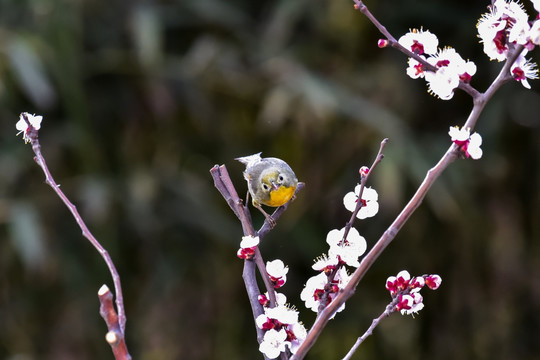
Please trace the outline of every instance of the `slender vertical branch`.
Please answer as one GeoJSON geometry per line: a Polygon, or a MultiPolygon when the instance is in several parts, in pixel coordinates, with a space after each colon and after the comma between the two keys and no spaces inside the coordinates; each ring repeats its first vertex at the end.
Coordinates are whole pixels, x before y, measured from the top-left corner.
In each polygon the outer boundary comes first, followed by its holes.
{"type": "Polygon", "coordinates": [[[60,187],[55,181],[51,175],[49,170],[38,146],[33,145],[33,148],[36,155],[35,160],[38,165],[42,168],[46,178],[46,182],[55,192],[72,214],[77,223],[82,231],[82,235],[89,241],[100,254],[106,263],[112,276],[116,295],[116,304],[118,311],[119,322],[122,330],[124,332],[126,319],[123,301],[122,289],[119,276],[115,266],[108,252],[93,235],[89,230],[78,211],[75,205],[71,203],[60,187]]]}
{"type": "MultiPolygon", "coordinates": [[[[388,141],[386,137],[381,143],[378,152],[367,174],[361,176],[360,188],[357,195],[358,199],[354,210],[349,220],[346,224],[342,240],[342,243],[346,241],[351,228],[355,220],[358,213],[363,206],[363,202],[361,201],[364,189],[368,179],[371,173],[383,159],[384,155],[382,152],[388,141]]],[[[330,286],[326,286],[324,293],[321,297],[317,317],[319,317],[327,304],[328,296],[330,296],[330,286]]],[[[327,284],[331,284],[339,270],[344,264],[339,264],[328,276],[327,284]]]]}
{"type": "MultiPolygon", "coordinates": [[[[122,290],[120,277],[116,268],[109,254],[106,250],[93,235],[88,228],[78,211],[76,207],[68,198],[60,188],[60,185],[56,183],[47,166],[44,156],[42,155],[41,148],[38,137],[38,132],[30,123],[27,113],[22,113],[21,116],[27,124],[26,137],[31,143],[35,155],[34,159],[41,168],[45,176],[45,182],[49,185],[70,211],[82,231],[82,235],[90,242],[103,258],[108,268],[114,283],[116,298],[116,307],[117,315],[114,319],[115,324],[107,322],[108,320],[112,321],[112,317],[105,318],[108,328],[117,328],[118,338],[125,348],[124,336],[125,338],[125,326],[126,320],[122,290]]],[[[117,357],[117,359],[128,359],[130,358],[126,347],[125,351],[126,357],[117,357]]],[[[113,346],[113,353],[116,355],[113,346]]],[[[112,300],[112,294],[109,293],[112,300]]]]}
{"type": "MultiPolygon", "coordinates": [[[[221,194],[237,217],[240,220],[244,236],[256,236],[255,231],[253,227],[251,218],[249,213],[243,204],[231,180],[225,165],[216,165],[209,170],[214,180],[214,185],[221,194]]],[[[263,311],[262,306],[258,301],[258,297],[261,293],[256,280],[256,263],[252,260],[245,259],[242,276],[254,318],[255,320],[263,311]]],[[[263,340],[264,332],[256,326],[257,338],[259,343],[263,340]]],[[[255,256],[260,255],[258,251],[255,256]]],[[[271,296],[269,290],[269,297],[271,296]]]]}
{"type": "Polygon", "coordinates": [[[346,240],[349,232],[359,212],[363,206],[363,204],[361,200],[364,189],[368,179],[371,173],[377,166],[381,162],[385,155],[382,152],[388,141],[386,137],[381,143],[377,155],[370,168],[367,174],[361,176],[360,188],[358,195],[358,201],[349,221],[347,222],[344,233],[343,240],[346,240]]]}
{"type": "MultiPolygon", "coordinates": [[[[259,232],[255,232],[249,210],[243,203],[238,194],[231,180],[225,165],[216,165],[209,170],[214,180],[214,185],[224,198],[240,221],[243,229],[244,236],[258,236],[260,241],[272,228],[266,219],[259,232]]],[[[257,267],[264,283],[269,299],[271,308],[276,305],[276,297],[274,287],[267,273],[262,255],[257,246],[254,259],[247,259],[244,261],[243,278],[254,318],[255,319],[261,314],[263,314],[263,309],[261,305],[258,301],[258,297],[261,293],[257,284],[255,270],[257,267]]],[[[276,221],[283,213],[287,209],[289,202],[281,207],[277,208],[271,216],[276,221]]],[[[258,342],[262,341],[264,334],[262,330],[256,327],[258,342]]],[[[296,194],[304,187],[304,183],[299,183],[295,193],[296,194]]]]}

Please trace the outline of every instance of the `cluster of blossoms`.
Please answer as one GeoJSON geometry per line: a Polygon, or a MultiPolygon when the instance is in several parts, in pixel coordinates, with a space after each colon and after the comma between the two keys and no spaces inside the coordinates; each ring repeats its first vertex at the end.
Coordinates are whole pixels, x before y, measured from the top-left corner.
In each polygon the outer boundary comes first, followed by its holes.
{"type": "MultiPolygon", "coordinates": [[[[275,307],[270,307],[271,303],[267,294],[261,294],[258,298],[259,303],[263,306],[264,312],[256,318],[256,323],[257,327],[265,331],[263,339],[259,346],[259,351],[263,353],[268,359],[275,359],[283,352],[288,350],[294,354],[297,349],[306,338],[307,332],[303,325],[298,319],[298,311],[292,309],[286,305],[286,298],[284,294],[275,292],[276,302],[275,307]]],[[[287,278],[288,268],[280,259],[266,262],[266,272],[275,289],[281,288],[286,282],[287,278]]],[[[251,260],[255,255],[255,251],[259,243],[259,237],[249,236],[243,236],[237,255],[240,259],[251,260]]]]}
{"type": "MultiPolygon", "coordinates": [[[[537,13],[535,21],[529,23],[529,17],[521,4],[513,1],[497,0],[490,8],[490,12],[482,16],[477,25],[478,33],[482,43],[484,52],[488,55],[491,60],[505,61],[516,45],[523,45],[524,49],[520,54],[510,69],[511,74],[516,80],[521,82],[524,87],[530,88],[527,79],[538,79],[536,65],[525,58],[527,52],[533,49],[536,45],[540,45],[540,20],[537,13]]],[[[536,12],[540,12],[540,1],[536,0],[531,0],[536,12]]]]}
{"type": "Polygon", "coordinates": [[[442,281],[441,277],[435,274],[419,276],[412,278],[411,277],[408,271],[404,270],[395,275],[390,277],[386,280],[386,289],[389,290],[392,299],[395,300],[395,306],[393,310],[400,311],[402,315],[410,315],[418,312],[424,307],[422,294],[420,294],[420,290],[425,286],[435,291],[440,285],[442,281]]]}
{"type": "Polygon", "coordinates": [[[31,126],[36,130],[40,130],[41,124],[43,117],[39,115],[34,115],[27,113],[21,113],[19,119],[19,120],[16,124],[16,129],[20,131],[17,134],[23,133],[23,139],[26,143],[30,142],[29,131],[31,126]],[[30,125],[25,121],[25,116],[28,121],[30,125]]]}
{"type": "Polygon", "coordinates": [[[412,79],[421,78],[425,78],[428,84],[429,92],[444,100],[452,99],[454,93],[454,89],[458,87],[460,81],[469,83],[472,77],[476,72],[476,66],[473,62],[465,61],[452,47],[446,47],[442,49],[438,49],[438,39],[435,35],[428,31],[414,29],[402,36],[398,41],[402,46],[421,57],[427,63],[436,68],[436,72],[426,71],[424,64],[410,57],[408,63],[407,73],[412,79]]]}
{"type": "MultiPolygon", "coordinates": [[[[301,299],[305,302],[305,306],[313,311],[318,312],[322,302],[325,307],[336,297],[340,290],[348,284],[350,277],[345,266],[356,268],[360,265],[359,258],[366,252],[367,242],[354,227],[331,230],[327,235],[326,241],[329,246],[328,254],[324,254],[316,260],[312,268],[320,273],[307,280],[306,284],[301,293],[301,299]]],[[[356,218],[363,219],[374,216],[379,209],[377,192],[371,188],[364,188],[362,196],[358,196],[362,186],[357,185],[353,191],[346,194],[343,200],[345,208],[353,213],[357,211],[356,218]]],[[[365,166],[360,171],[361,176],[366,176],[369,171],[365,166]]],[[[344,304],[336,311],[338,312],[344,309],[344,304]]]]}
{"type": "MultiPolygon", "coordinates": [[[[521,82],[524,87],[530,88],[527,79],[538,79],[536,64],[525,58],[527,52],[533,49],[536,45],[540,45],[540,20],[537,16],[535,21],[529,23],[529,17],[521,4],[513,1],[497,0],[490,8],[490,12],[482,16],[477,25],[478,35],[483,45],[483,50],[491,60],[505,61],[517,45],[523,45],[524,48],[511,67],[510,72],[514,79],[521,82]]],[[[470,61],[465,61],[452,47],[438,48],[438,37],[429,31],[414,29],[397,40],[401,45],[423,59],[424,63],[412,58],[408,60],[407,74],[412,78],[425,78],[428,84],[429,92],[444,100],[451,99],[460,82],[469,83],[472,77],[476,72],[476,65],[470,61]],[[437,70],[426,69],[425,63],[431,65],[437,70]]],[[[537,12],[540,11],[540,0],[531,0],[537,12]]],[[[379,39],[379,47],[384,47],[388,45],[388,41],[379,39]]]]}
{"type": "MultiPolygon", "coordinates": [[[[286,298],[284,294],[280,293],[276,293],[276,307],[269,307],[270,302],[268,296],[264,294],[259,295],[258,300],[261,305],[263,305],[264,313],[255,318],[257,327],[265,331],[263,339],[259,346],[259,351],[263,353],[267,357],[271,359],[277,358],[280,354],[288,349],[291,353],[295,353],[297,349],[306,338],[307,332],[303,324],[298,319],[298,311],[292,309],[286,305],[286,298]]],[[[267,272],[276,289],[282,286],[285,282],[288,269],[281,260],[275,260],[266,264],[267,272]]]]}

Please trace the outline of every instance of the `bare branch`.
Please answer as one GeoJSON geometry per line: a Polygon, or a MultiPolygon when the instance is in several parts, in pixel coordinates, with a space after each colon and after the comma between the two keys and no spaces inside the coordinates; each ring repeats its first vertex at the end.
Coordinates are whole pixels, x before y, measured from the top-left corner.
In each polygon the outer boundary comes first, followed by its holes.
{"type": "Polygon", "coordinates": [[[116,360],[131,360],[131,356],[129,355],[125,341],[124,333],[121,328],[119,323],[119,319],[113,304],[113,295],[107,286],[103,285],[98,291],[98,295],[100,303],[100,314],[106,322],[108,328],[108,332],[106,335],[106,340],[111,347],[116,360]]]}
{"type": "Polygon", "coordinates": [[[22,117],[28,125],[27,137],[31,143],[35,155],[34,159],[41,168],[44,173],[46,183],[49,185],[70,211],[82,231],[82,235],[89,241],[100,254],[104,260],[112,277],[115,289],[116,297],[116,304],[119,329],[122,339],[125,335],[125,327],[126,319],[120,277],[110,256],[106,250],[93,235],[89,230],[74,204],[68,198],[60,188],[60,185],[56,183],[49,170],[44,157],[41,152],[41,148],[38,137],[38,132],[30,123],[27,113],[21,113],[22,117]]]}

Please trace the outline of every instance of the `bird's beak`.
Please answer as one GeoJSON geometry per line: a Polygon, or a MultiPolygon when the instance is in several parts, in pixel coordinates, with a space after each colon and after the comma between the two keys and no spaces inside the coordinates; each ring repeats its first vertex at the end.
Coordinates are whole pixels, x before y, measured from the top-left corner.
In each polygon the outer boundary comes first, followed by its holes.
{"type": "Polygon", "coordinates": [[[278,190],[280,186],[280,185],[272,181],[271,183],[272,185],[273,190],[278,190]]]}

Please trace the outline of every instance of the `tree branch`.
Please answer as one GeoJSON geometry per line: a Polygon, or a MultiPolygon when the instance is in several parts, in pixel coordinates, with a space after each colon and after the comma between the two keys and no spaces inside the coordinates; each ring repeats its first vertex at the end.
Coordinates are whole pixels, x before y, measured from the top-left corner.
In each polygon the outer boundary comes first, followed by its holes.
{"type": "MultiPolygon", "coordinates": [[[[26,131],[26,135],[30,142],[35,155],[34,160],[41,168],[44,173],[46,183],[49,185],[70,211],[82,231],[82,235],[90,242],[103,258],[108,268],[113,280],[116,296],[116,300],[118,331],[121,336],[122,342],[125,335],[125,327],[126,319],[120,277],[110,256],[106,250],[93,235],[89,230],[74,204],[67,197],[60,188],[60,185],[56,183],[49,170],[44,157],[41,152],[41,148],[38,137],[38,131],[30,123],[27,113],[20,114],[29,127],[26,131]]],[[[117,359],[128,359],[125,356],[117,359]]],[[[125,353],[129,356],[126,348],[125,353]]]]}

